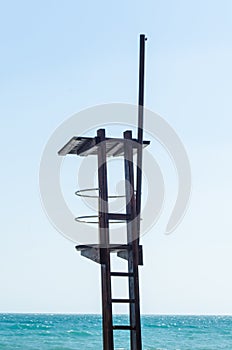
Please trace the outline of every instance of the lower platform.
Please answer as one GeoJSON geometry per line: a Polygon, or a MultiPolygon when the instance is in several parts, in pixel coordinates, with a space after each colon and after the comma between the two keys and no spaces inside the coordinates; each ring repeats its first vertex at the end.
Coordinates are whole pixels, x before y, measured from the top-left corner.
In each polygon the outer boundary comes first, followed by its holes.
{"type": "MultiPolygon", "coordinates": [[[[91,245],[79,245],[75,247],[77,251],[80,251],[82,256],[83,256],[97,263],[101,264],[100,253],[101,249],[106,249],[106,248],[98,244],[95,244],[91,245]]],[[[109,245],[108,250],[112,253],[117,253],[117,256],[123,259],[128,260],[128,252],[132,249],[132,245],[128,244],[129,245],[122,245],[113,244],[109,245]]],[[[139,265],[143,265],[143,256],[142,245],[139,245],[139,265]]]]}

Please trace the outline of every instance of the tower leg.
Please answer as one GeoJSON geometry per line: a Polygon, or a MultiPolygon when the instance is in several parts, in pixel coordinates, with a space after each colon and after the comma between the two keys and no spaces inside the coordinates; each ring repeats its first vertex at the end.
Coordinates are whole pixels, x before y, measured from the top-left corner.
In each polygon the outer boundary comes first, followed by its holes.
{"type": "Polygon", "coordinates": [[[112,307],[111,294],[111,285],[110,266],[109,233],[108,208],[108,196],[107,173],[106,153],[105,134],[105,130],[100,128],[97,132],[98,142],[99,140],[98,151],[98,171],[99,193],[99,230],[100,252],[101,272],[102,294],[102,311],[103,333],[103,350],[114,350],[113,333],[112,307]]]}

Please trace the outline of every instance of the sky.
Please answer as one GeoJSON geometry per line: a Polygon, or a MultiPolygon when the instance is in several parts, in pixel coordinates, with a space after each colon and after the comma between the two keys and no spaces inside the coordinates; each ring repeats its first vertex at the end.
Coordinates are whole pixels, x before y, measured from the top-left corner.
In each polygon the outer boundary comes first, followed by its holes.
{"type": "MultiPolygon", "coordinates": [[[[232,290],[231,269],[232,225],[231,221],[232,191],[231,183],[232,173],[231,156],[232,146],[231,131],[232,37],[232,4],[230,0],[214,1],[185,0],[121,1],[113,2],[105,1],[23,1],[2,2],[0,14],[0,40],[1,44],[0,67],[0,110],[2,162],[0,175],[1,197],[0,275],[0,312],[100,313],[100,269],[98,265],[80,256],[74,249],[74,244],[58,233],[48,220],[41,203],[39,187],[39,170],[41,158],[45,145],[56,128],[70,116],[89,107],[101,104],[116,102],[136,104],[138,84],[138,39],[140,32],[148,36],[146,56],[146,88],[145,101],[146,107],[162,116],[174,129],[182,141],[188,154],[192,172],[192,189],[191,200],[185,217],[174,233],[165,236],[164,229],[167,216],[163,215],[153,229],[143,237],[144,253],[144,266],[140,268],[141,312],[147,314],[232,314],[232,290]]],[[[167,186],[172,188],[176,182],[167,175],[167,186]]],[[[175,175],[170,166],[165,163],[164,172],[175,175]]],[[[166,206],[170,202],[167,192],[166,206]]],[[[115,286],[117,292],[123,286],[115,286]]]]}

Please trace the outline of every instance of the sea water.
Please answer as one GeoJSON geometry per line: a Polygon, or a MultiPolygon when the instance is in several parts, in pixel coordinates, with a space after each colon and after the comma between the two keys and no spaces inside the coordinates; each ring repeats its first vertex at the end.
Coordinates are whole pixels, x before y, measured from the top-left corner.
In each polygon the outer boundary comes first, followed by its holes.
{"type": "MultiPolygon", "coordinates": [[[[102,349],[101,315],[68,315],[46,314],[0,314],[0,350],[11,350],[16,349],[29,350],[75,350],[98,350],[102,349]]],[[[146,350],[217,350],[224,349],[232,350],[232,317],[228,316],[168,316],[150,315],[141,317],[142,327],[143,349],[146,350]]],[[[130,349],[129,344],[129,330],[115,330],[115,349],[120,350],[130,349]]],[[[119,315],[114,318],[114,324],[127,324],[127,316],[119,315]]]]}

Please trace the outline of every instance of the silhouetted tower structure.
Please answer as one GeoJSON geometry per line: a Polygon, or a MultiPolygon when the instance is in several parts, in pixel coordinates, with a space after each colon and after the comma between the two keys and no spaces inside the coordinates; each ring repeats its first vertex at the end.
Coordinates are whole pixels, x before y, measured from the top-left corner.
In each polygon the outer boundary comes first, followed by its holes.
{"type": "Polygon", "coordinates": [[[115,331],[120,330],[130,331],[130,342],[131,350],[142,350],[140,311],[139,288],[139,279],[138,266],[143,264],[142,247],[139,243],[140,229],[141,196],[142,180],[142,154],[143,147],[147,146],[150,142],[143,140],[144,89],[145,35],[141,34],[140,39],[139,87],[138,114],[138,134],[136,139],[132,139],[132,131],[128,130],[123,133],[123,138],[109,138],[106,134],[105,129],[98,129],[95,137],[73,137],[58,153],[63,156],[70,154],[74,154],[81,156],[96,155],[98,162],[98,183],[99,199],[98,212],[99,240],[98,244],[79,245],[75,248],[82,253],[81,255],[92,260],[101,265],[102,301],[103,341],[103,350],[114,350],[114,335],[115,331]],[[126,213],[113,213],[109,212],[108,200],[110,197],[108,193],[107,162],[108,157],[124,157],[125,194],[126,206],[126,213]],[[125,222],[127,229],[127,244],[111,244],[109,230],[112,219],[114,221],[125,222]],[[111,284],[112,277],[124,278],[128,278],[129,294],[129,299],[120,299],[112,298],[111,284]],[[130,321],[128,325],[117,325],[113,324],[112,303],[124,303],[129,304],[129,319],[130,321]],[[128,269],[124,272],[112,272],[110,257],[111,253],[117,253],[117,256],[128,261],[128,269]],[[136,161],[136,178],[134,175],[134,167],[133,154],[137,154],[136,161]]]}

